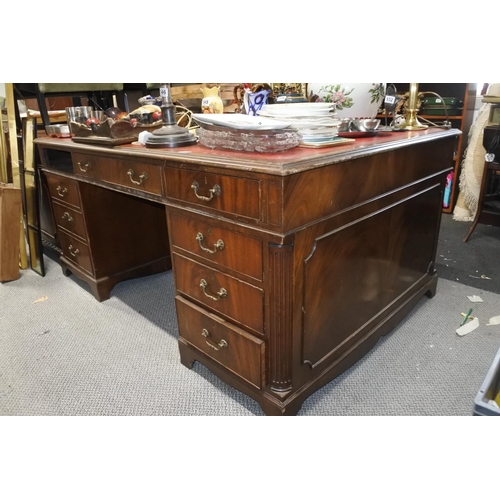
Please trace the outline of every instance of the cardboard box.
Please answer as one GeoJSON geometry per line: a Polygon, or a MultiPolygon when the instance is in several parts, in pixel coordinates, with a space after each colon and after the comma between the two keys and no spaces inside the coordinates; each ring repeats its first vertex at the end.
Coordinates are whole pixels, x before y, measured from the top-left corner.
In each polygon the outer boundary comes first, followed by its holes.
{"type": "Polygon", "coordinates": [[[500,350],[499,350],[475,398],[473,416],[500,416],[500,409],[498,403],[500,400],[500,350]]]}

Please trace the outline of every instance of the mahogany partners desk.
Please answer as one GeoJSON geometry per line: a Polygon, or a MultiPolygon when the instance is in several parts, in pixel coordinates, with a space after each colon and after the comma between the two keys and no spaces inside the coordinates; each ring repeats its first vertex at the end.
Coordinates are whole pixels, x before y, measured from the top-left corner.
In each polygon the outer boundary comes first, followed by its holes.
{"type": "Polygon", "coordinates": [[[92,285],[95,296],[104,301],[117,281],[167,269],[173,265],[181,363],[189,367],[199,360],[225,382],[255,399],[267,415],[295,415],[307,397],[355,363],[403,318],[424,294],[432,298],[438,282],[434,266],[446,176],[452,167],[459,131],[432,129],[419,132],[383,133],[335,148],[316,149],[296,148],[276,155],[207,149],[201,145],[174,149],[152,149],[131,145],[108,148],[78,144],[69,139],[37,138],[43,173],[48,181],[63,248],[61,265],[92,285]]]}

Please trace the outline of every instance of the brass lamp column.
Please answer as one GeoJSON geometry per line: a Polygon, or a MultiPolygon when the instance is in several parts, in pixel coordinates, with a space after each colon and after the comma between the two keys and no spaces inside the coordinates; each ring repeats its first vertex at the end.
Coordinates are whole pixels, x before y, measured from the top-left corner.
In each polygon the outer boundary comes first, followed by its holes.
{"type": "Polygon", "coordinates": [[[410,131],[427,129],[429,127],[420,123],[417,118],[418,84],[416,83],[410,83],[410,89],[408,103],[406,107],[405,117],[404,121],[398,129],[410,131]]]}

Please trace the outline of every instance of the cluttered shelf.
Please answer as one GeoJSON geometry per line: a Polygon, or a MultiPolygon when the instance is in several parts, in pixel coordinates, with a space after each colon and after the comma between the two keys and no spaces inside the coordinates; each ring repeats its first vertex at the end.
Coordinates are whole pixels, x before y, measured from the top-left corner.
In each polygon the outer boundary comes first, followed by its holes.
{"type": "MultiPolygon", "coordinates": [[[[426,120],[433,122],[438,122],[446,119],[446,113],[449,113],[448,120],[452,121],[452,127],[460,129],[463,133],[458,139],[457,149],[453,159],[452,171],[447,183],[449,191],[449,200],[443,208],[443,212],[452,213],[458,196],[458,179],[460,178],[461,162],[467,143],[468,134],[473,121],[475,98],[477,91],[477,84],[473,83],[420,83],[418,86],[420,102],[417,106],[419,110],[417,117],[427,124],[426,120]]],[[[403,95],[410,90],[410,83],[392,83],[399,95],[403,95]]]]}

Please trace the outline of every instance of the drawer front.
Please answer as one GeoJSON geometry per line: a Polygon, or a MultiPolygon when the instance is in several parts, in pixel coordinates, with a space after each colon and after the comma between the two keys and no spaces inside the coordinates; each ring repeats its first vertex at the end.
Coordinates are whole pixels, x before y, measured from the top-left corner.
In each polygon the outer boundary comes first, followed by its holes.
{"type": "Polygon", "coordinates": [[[165,184],[167,197],[219,212],[223,212],[229,215],[240,216],[257,220],[261,219],[261,186],[259,180],[202,172],[173,168],[165,168],[165,184]]]}
{"type": "Polygon", "coordinates": [[[263,273],[262,240],[241,234],[214,224],[209,221],[202,221],[176,214],[170,214],[170,231],[173,245],[202,258],[262,281],[263,273]]]}
{"type": "Polygon", "coordinates": [[[53,203],[53,207],[55,219],[58,226],[86,240],[87,238],[87,233],[83,214],[77,211],[62,205],[54,201],[53,203]]]}
{"type": "Polygon", "coordinates": [[[161,166],[136,161],[121,160],[78,153],[73,153],[73,163],[74,173],[83,176],[104,181],[124,187],[156,195],[162,195],[161,174],[161,166]]]}
{"type": "Polygon", "coordinates": [[[208,315],[200,308],[178,296],[176,296],[176,304],[180,336],[214,360],[234,373],[260,389],[264,383],[263,378],[265,362],[265,343],[242,330],[212,315],[208,315]]]}
{"type": "Polygon", "coordinates": [[[66,203],[80,209],[81,205],[78,182],[74,180],[51,174],[46,173],[47,182],[49,187],[50,194],[53,199],[66,203]]]}
{"type": "Polygon", "coordinates": [[[73,237],[61,230],[59,234],[61,241],[62,250],[64,257],[71,261],[89,273],[93,275],[93,268],[88,245],[73,237]]]}
{"type": "Polygon", "coordinates": [[[177,290],[182,294],[189,297],[208,308],[241,324],[259,333],[263,333],[264,317],[264,294],[263,290],[237,279],[174,253],[174,268],[177,290]]]}

